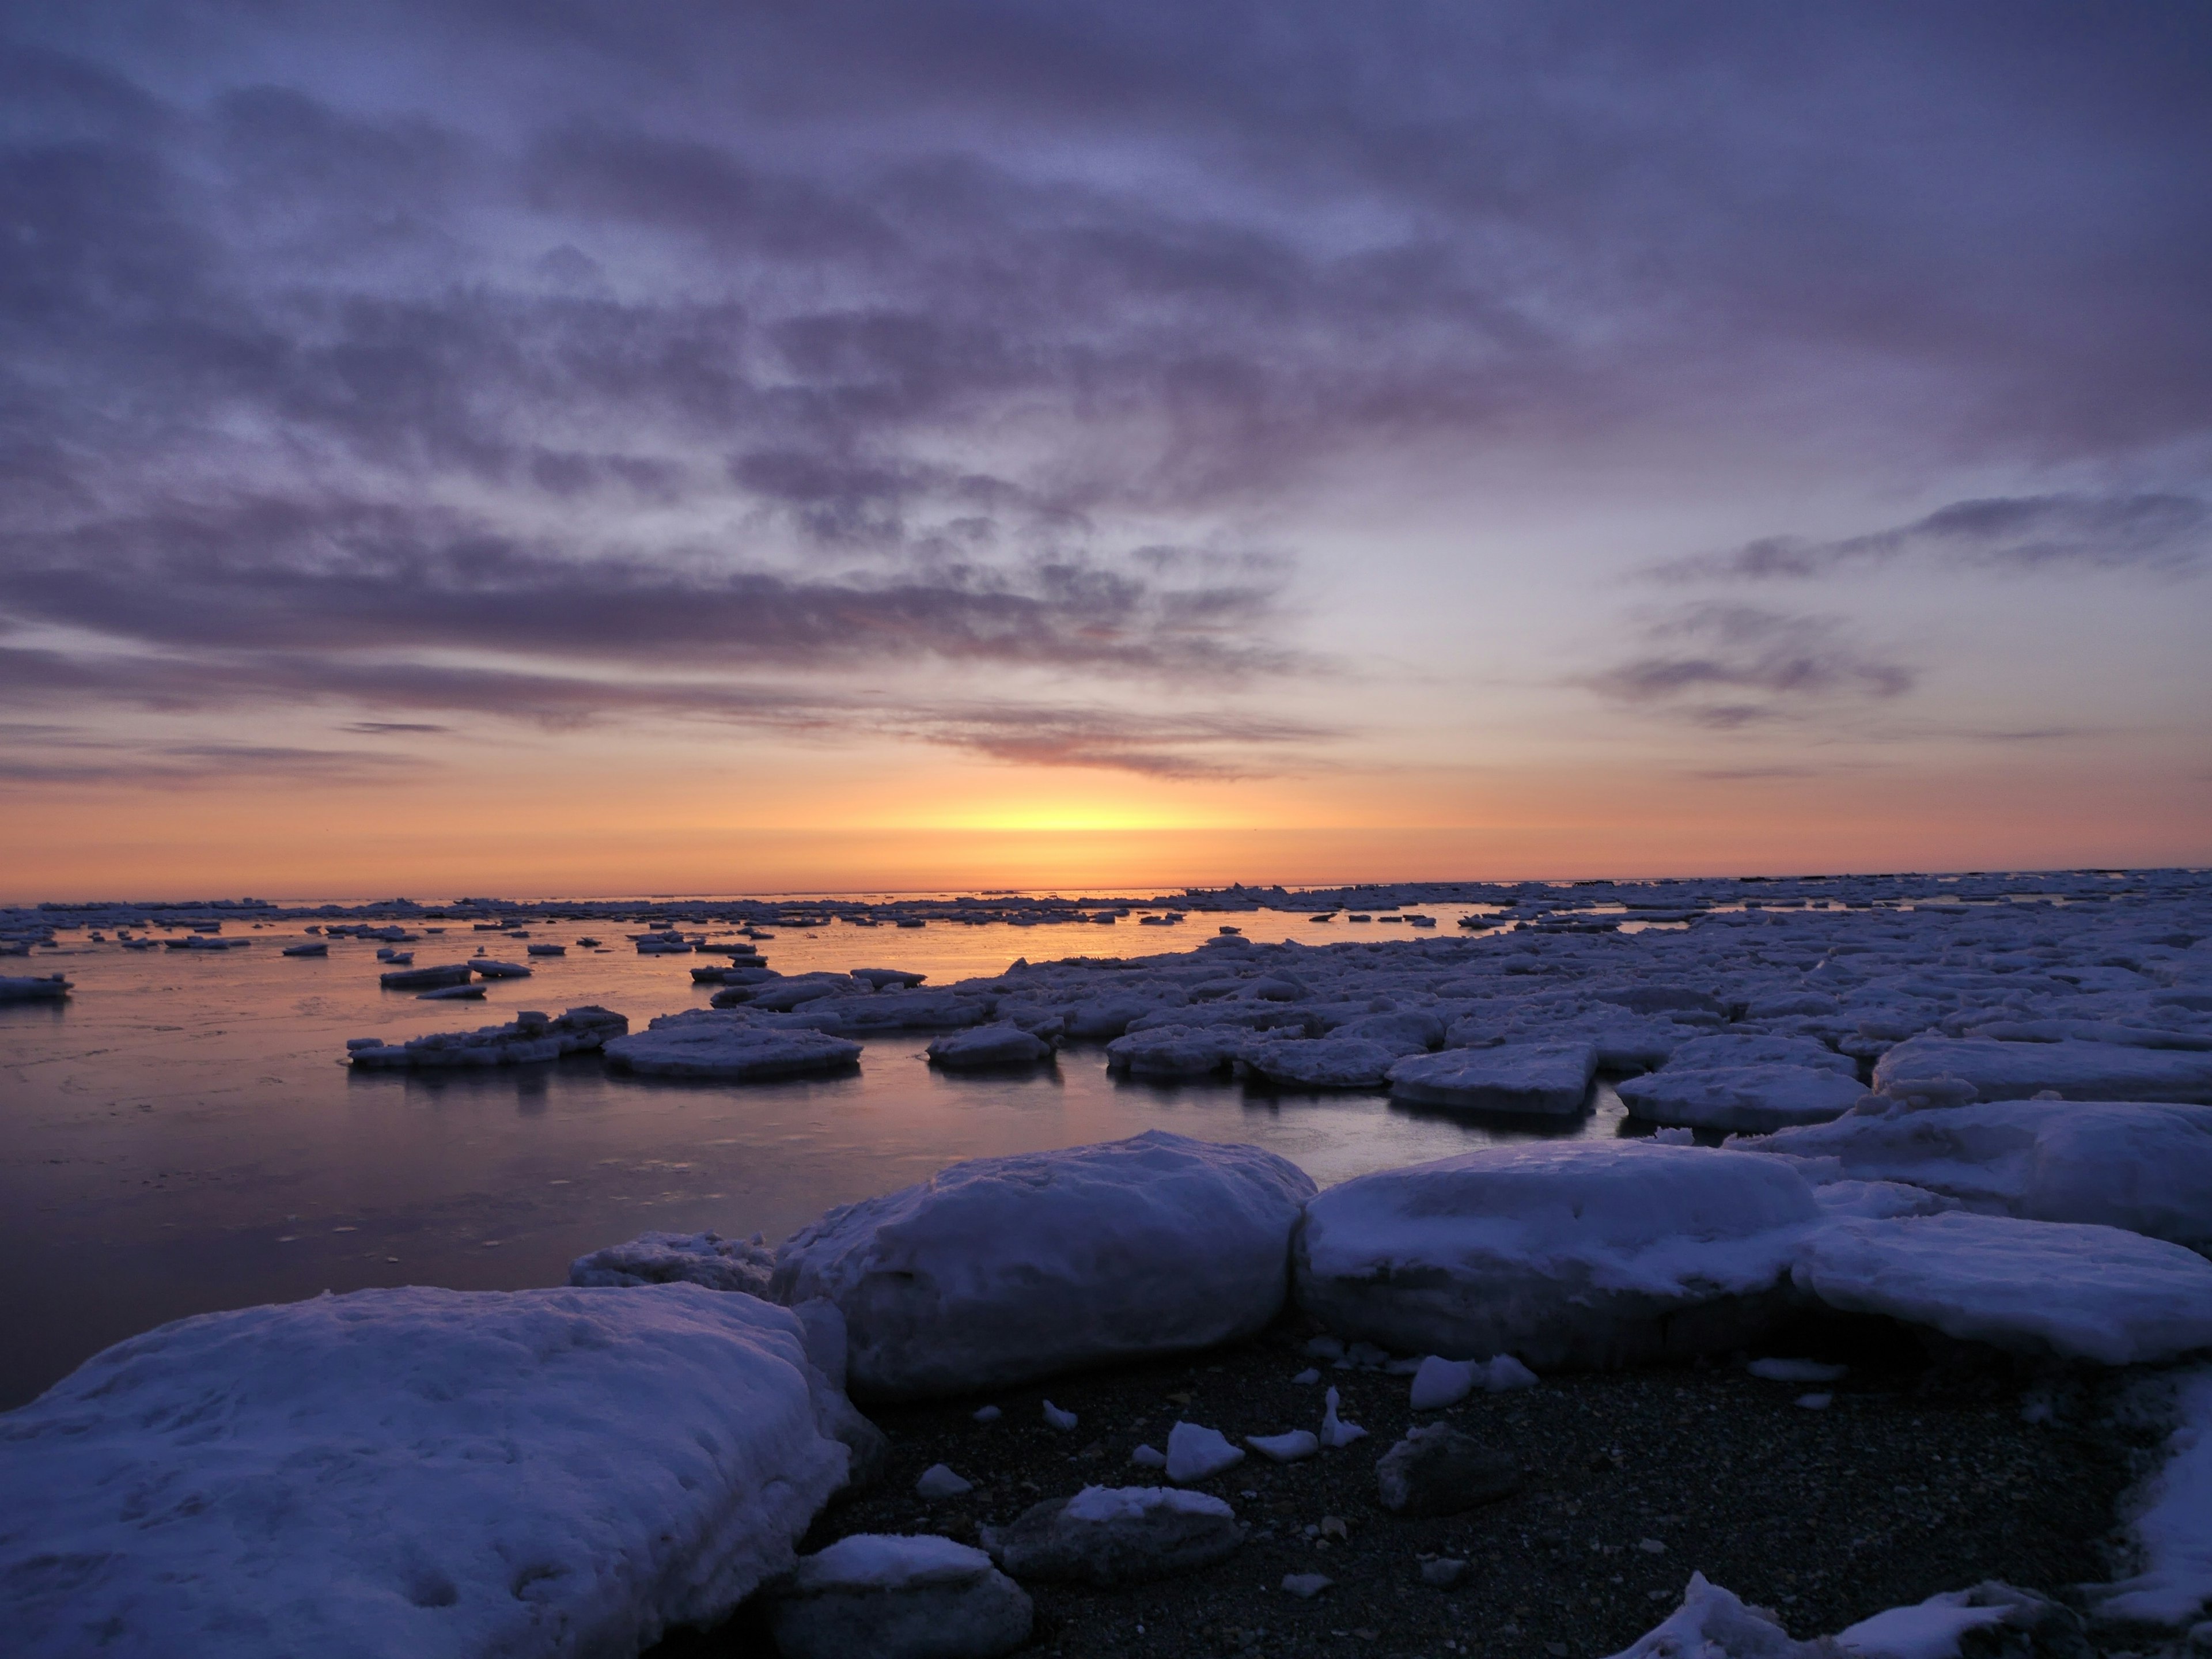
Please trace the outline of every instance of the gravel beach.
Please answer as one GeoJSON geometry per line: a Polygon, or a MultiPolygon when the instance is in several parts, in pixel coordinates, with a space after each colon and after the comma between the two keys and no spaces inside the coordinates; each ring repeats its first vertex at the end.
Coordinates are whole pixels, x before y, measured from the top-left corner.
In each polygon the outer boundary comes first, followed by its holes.
{"type": "MultiPolygon", "coordinates": [[[[1242,1436],[1318,1425],[1324,1389],[1340,1389],[1342,1416],[1371,1431],[1352,1447],[1281,1467],[1254,1455],[1199,1487],[1228,1500],[1252,1532],[1236,1555],[1193,1576],[1116,1589],[1036,1584],[1036,1654],[1206,1656],[1241,1653],[1473,1654],[1489,1659],[1590,1659],[1620,1650],[1674,1608],[1692,1570],[1778,1613],[1800,1638],[1834,1631],[1875,1612],[1994,1577],[2050,1594],[2108,1573],[2102,1545],[2130,1470],[2127,1446],[2106,1426],[2094,1384],[2032,1373],[1975,1351],[1931,1352],[1914,1337],[1877,1322],[1832,1323],[1820,1342],[1784,1351],[1851,1364],[1824,1408],[1798,1405],[1808,1386],[1755,1378],[1735,1359],[1662,1370],[1546,1376],[1539,1387],[1414,1415],[1406,1376],[1321,1365],[1321,1381],[1299,1384],[1310,1327],[1289,1320],[1253,1341],[1179,1362],[1134,1365],[981,1397],[875,1411],[893,1443],[886,1477],[868,1492],[826,1513],[801,1547],[811,1553],[854,1532],[941,1533],[968,1542],[1037,1501],[1092,1484],[1157,1485],[1162,1477],[1128,1461],[1138,1443],[1161,1445],[1178,1418],[1242,1436]],[[1523,1471],[1519,1492],[1455,1516],[1413,1520],[1388,1513],[1376,1499],[1376,1460],[1416,1423],[1439,1419],[1510,1454],[1523,1471]],[[940,1462],[975,1484],[971,1494],[933,1504],[913,1493],[921,1471],[940,1462]],[[1423,1583],[1425,1557],[1469,1564],[1455,1589],[1423,1583]],[[1281,1589],[1284,1576],[1314,1572],[1334,1582],[1311,1601],[1281,1589]],[[1073,1431],[1046,1425],[1043,1400],[1078,1414],[1073,1431]],[[987,1425],[972,1417],[986,1403],[1004,1413],[987,1425]]],[[[770,1639],[750,1608],[715,1632],[677,1632],[652,1651],[662,1659],[765,1654],[770,1639]]]]}

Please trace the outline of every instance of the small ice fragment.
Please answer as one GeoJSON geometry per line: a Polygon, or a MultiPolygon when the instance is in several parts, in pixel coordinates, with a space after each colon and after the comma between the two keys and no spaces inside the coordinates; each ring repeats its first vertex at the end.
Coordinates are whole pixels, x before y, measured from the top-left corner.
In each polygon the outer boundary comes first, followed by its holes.
{"type": "Polygon", "coordinates": [[[1246,1436],[1246,1443],[1272,1462],[1288,1463],[1314,1455],[1320,1449],[1320,1440],[1311,1431],[1297,1430],[1274,1436],[1246,1436]]]}
{"type": "Polygon", "coordinates": [[[1750,1375],[1767,1380],[1790,1382],[1826,1382],[1838,1380],[1847,1373],[1848,1366],[1801,1359],[1763,1358],[1752,1361],[1746,1368],[1750,1375]]]}
{"type": "Polygon", "coordinates": [[[1065,1431],[1073,1430],[1078,1425],[1078,1414],[1060,1408],[1048,1400],[1042,1401],[1042,1416],[1047,1424],[1057,1430],[1065,1431]]]}
{"type": "Polygon", "coordinates": [[[1473,1362],[1450,1360],[1431,1354],[1420,1361],[1411,1386],[1410,1402],[1413,1411],[1436,1410],[1458,1403],[1474,1390],[1477,1365],[1473,1362]]]}
{"type": "Polygon", "coordinates": [[[1281,1583],[1281,1589],[1301,1599],[1312,1600],[1330,1587],[1334,1581],[1323,1575],[1316,1573],[1285,1575],[1281,1583]]]}
{"type": "Polygon", "coordinates": [[[1170,1431],[1165,1468],[1170,1479],[1180,1484],[1203,1480],[1243,1462],[1245,1452],[1231,1444],[1218,1430],[1179,1420],[1170,1431]]]}
{"type": "Polygon", "coordinates": [[[957,1497],[973,1491],[973,1484],[960,1476],[942,1462],[932,1466],[918,1479],[915,1489],[918,1496],[927,1499],[939,1499],[957,1497]]]}
{"type": "Polygon", "coordinates": [[[972,1415],[972,1419],[977,1423],[985,1424],[998,1420],[1002,1414],[1000,1408],[994,1404],[981,1407],[972,1415]]]}
{"type": "Polygon", "coordinates": [[[1338,1339],[1324,1335],[1310,1339],[1304,1346],[1304,1352],[1306,1357],[1319,1359],[1334,1360],[1344,1357],[1345,1350],[1343,1343],[1338,1339]]]}
{"type": "Polygon", "coordinates": [[[1424,1583],[1436,1588],[1450,1588],[1458,1584],[1466,1576],[1470,1564],[1463,1559],[1439,1557],[1423,1562],[1420,1566],[1420,1576],[1424,1583]]]}
{"type": "Polygon", "coordinates": [[[1644,1538],[1638,1541],[1637,1547],[1640,1552],[1653,1555],[1662,1555],[1667,1553],[1667,1547],[1663,1541],[1654,1538],[1644,1538]]]}
{"type": "Polygon", "coordinates": [[[1511,1354],[1496,1356],[1489,1362],[1483,1385],[1488,1392],[1505,1392],[1538,1386],[1539,1379],[1534,1372],[1511,1354]]]}
{"type": "Polygon", "coordinates": [[[1832,1402],[1833,1397],[1832,1394],[1825,1392],[1814,1392],[1796,1396],[1793,1403],[1797,1407],[1812,1410],[1826,1409],[1832,1402]]]}
{"type": "Polygon", "coordinates": [[[1131,1454],[1131,1461],[1140,1467],[1157,1469],[1165,1469],[1168,1462],[1166,1455],[1146,1443],[1135,1448],[1131,1454]]]}
{"type": "Polygon", "coordinates": [[[1320,1373],[1317,1369],[1309,1368],[1295,1375],[1291,1380],[1294,1385],[1310,1385],[1320,1381],[1320,1373]]]}
{"type": "Polygon", "coordinates": [[[1325,1409],[1319,1438],[1322,1444],[1332,1449],[1343,1448],[1366,1436],[1369,1431],[1358,1425],[1340,1420],[1338,1415],[1340,1395],[1338,1389],[1329,1388],[1325,1395],[1325,1409]]]}

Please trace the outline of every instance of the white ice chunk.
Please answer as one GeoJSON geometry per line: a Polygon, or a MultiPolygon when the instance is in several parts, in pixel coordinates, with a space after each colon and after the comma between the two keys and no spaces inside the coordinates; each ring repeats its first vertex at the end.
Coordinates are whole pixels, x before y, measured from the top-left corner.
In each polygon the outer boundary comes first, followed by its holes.
{"type": "Polygon", "coordinates": [[[676,1284],[638,1289],[462,1292],[422,1288],[368,1291],[184,1319],[113,1346],[5,1420],[0,1470],[0,1607],[10,1652],[28,1659],[204,1654],[251,1659],[300,1654],[544,1655],[638,1650],[672,1624],[710,1624],[794,1561],[793,1545],[848,1473],[848,1451],[817,1425],[831,1401],[793,1313],[750,1297],[676,1284]]]}
{"type": "Polygon", "coordinates": [[[1352,1178],[1312,1199],[1293,1254],[1298,1301],[1333,1329],[1403,1351],[1464,1355],[1512,1352],[1541,1367],[1621,1364],[1698,1348],[1740,1346],[1766,1318],[1765,1297],[1778,1285],[1806,1231],[1822,1217],[1810,1186],[1786,1161],[1741,1152],[1612,1141],[1487,1147],[1435,1163],[1352,1178]]]}
{"type": "Polygon", "coordinates": [[[1031,1065],[1051,1057],[1053,1050],[1051,1044],[1012,1024],[1000,1023],[982,1025],[938,1037],[927,1046],[927,1056],[933,1064],[951,1070],[979,1070],[1031,1065]]]}
{"type": "Polygon", "coordinates": [[[653,1019],[646,1030],[611,1041],[605,1050],[613,1068],[644,1074],[736,1082],[762,1081],[851,1069],[861,1052],[860,1044],[817,1030],[759,1025],[742,1011],[695,1009],[653,1019]]]}
{"type": "Polygon", "coordinates": [[[1078,1414],[1059,1407],[1048,1399],[1042,1402],[1042,1414],[1044,1421],[1051,1427],[1060,1431],[1071,1431],[1079,1425],[1078,1414]]]}
{"type": "Polygon", "coordinates": [[[1272,1436],[1246,1436],[1246,1443],[1270,1461],[1278,1463],[1296,1462],[1314,1455],[1320,1449],[1320,1441],[1314,1432],[1303,1429],[1272,1436]]]}
{"type": "Polygon", "coordinates": [[[974,1490],[973,1484],[959,1475],[946,1465],[940,1462],[930,1466],[916,1481],[915,1490],[918,1496],[929,1500],[939,1500],[963,1495],[974,1490]]]}
{"type": "Polygon", "coordinates": [[[1588,1042],[1543,1043],[1514,1043],[1492,1048],[1457,1048],[1409,1056],[1395,1062],[1388,1073],[1393,1095],[1407,1101],[1474,1111],[1557,1117],[1581,1111],[1597,1067],[1597,1049],[1588,1042]]]}
{"type": "Polygon", "coordinates": [[[2179,1246],[2111,1228],[1954,1212],[1887,1220],[1838,1218],[1810,1237],[1792,1273],[1798,1286],[1833,1308],[1887,1316],[2019,1352],[2047,1353],[2115,1365],[2155,1362],[2212,1345],[2212,1263],[2179,1246]]]}
{"type": "Polygon", "coordinates": [[[826,1296],[846,1312],[855,1392],[901,1398],[972,1392],[1138,1355],[1194,1350],[1258,1332],[1278,1314],[1284,1298],[1289,1237],[1314,1183],[1292,1164],[1256,1147],[1210,1143],[1153,1130],[1125,1141],[957,1164],[921,1185],[831,1211],[781,1247],[775,1285],[780,1301],[826,1296]]]}
{"type": "Polygon", "coordinates": [[[1834,1161],[1842,1175],[1869,1182],[1899,1182],[1951,1195],[1972,1206],[2037,1219],[2105,1224],[2198,1247],[2212,1241],[2212,1108],[2176,1103],[2007,1100],[1933,1110],[1851,1115],[1826,1126],[1789,1130],[1749,1145],[1751,1150],[1834,1161]]]}
{"type": "Polygon", "coordinates": [[[1849,1652],[1869,1659],[1953,1659],[1960,1650],[1960,1638],[1971,1631],[2003,1625],[2010,1610],[2003,1606],[1968,1606],[1969,1591],[1941,1593],[1921,1603],[1885,1610],[1837,1632],[1835,1641],[1849,1652]]]}
{"type": "Polygon", "coordinates": [[[1617,1087],[1621,1100],[1633,1116],[1662,1124],[1753,1133],[1832,1121],[1850,1109],[1867,1092],[1853,1076],[1793,1063],[1777,1062],[1690,1070],[1670,1066],[1658,1072],[1623,1080],[1617,1087]]]}
{"type": "Polygon", "coordinates": [[[2073,1101],[2212,1103],[2212,1052],[2144,1048],[2118,1044],[2069,1040],[2054,1042],[2013,1042],[1923,1034],[1887,1050],[1875,1065],[1875,1091],[1899,1099],[1909,1099],[1941,1078],[1957,1078],[1972,1085],[1983,1101],[2031,1098],[2049,1091],[2073,1101]]]}
{"type": "Polygon", "coordinates": [[[1828,1659],[1834,1650],[1820,1641],[1798,1643],[1765,1609],[1749,1607],[1730,1592],[1709,1583],[1701,1573],[1692,1572],[1680,1609],[1612,1659],[1828,1659]]]}
{"type": "Polygon", "coordinates": [[[1501,1355],[1487,1361],[1456,1361],[1430,1354],[1420,1361],[1411,1387],[1411,1408],[1417,1411],[1440,1409],[1460,1401],[1479,1387],[1491,1392],[1503,1392],[1536,1385],[1537,1377],[1511,1355],[1501,1355]]]}
{"type": "Polygon", "coordinates": [[[1326,1391],[1322,1421],[1318,1437],[1321,1444],[1331,1449],[1340,1449],[1367,1436],[1369,1432],[1364,1426],[1342,1420],[1339,1415],[1340,1391],[1333,1387],[1326,1391]]]}
{"type": "Polygon", "coordinates": [[[2185,1626],[2212,1613],[2212,1367],[2187,1373],[2175,1382],[2172,1407],[2177,1425],[2167,1441],[2166,1462],[2123,1502],[2123,1512],[2132,1512],[2131,1528],[2143,1571],[2092,1594],[2101,1617],[2185,1626]]]}
{"type": "Polygon", "coordinates": [[[1243,1462],[1246,1455],[1217,1430],[1179,1420],[1170,1430],[1165,1468],[1170,1479],[1181,1484],[1206,1479],[1243,1462]]]}
{"type": "Polygon", "coordinates": [[[1407,1052],[1405,1048],[1355,1036],[1333,1036],[1318,1039],[1248,1042],[1241,1048],[1238,1056],[1247,1073],[1279,1085],[1310,1089],[1375,1089],[1383,1085],[1395,1063],[1407,1052]]]}

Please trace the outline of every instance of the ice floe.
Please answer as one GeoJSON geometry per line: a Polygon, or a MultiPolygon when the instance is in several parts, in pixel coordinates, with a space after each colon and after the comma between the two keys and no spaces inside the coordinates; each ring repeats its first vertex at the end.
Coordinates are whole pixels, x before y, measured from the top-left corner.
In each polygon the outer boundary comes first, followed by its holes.
{"type": "Polygon", "coordinates": [[[711,1622],[794,1563],[793,1543],[848,1474],[848,1450],[819,1426],[831,1389],[808,1362],[797,1317],[756,1298],[672,1285],[639,1291],[368,1291],[182,1320],[110,1348],[0,1425],[0,1601],[10,1652],[28,1659],[210,1653],[242,1659],[314,1652],[544,1656],[636,1650],[672,1624],[711,1622]]]}
{"type": "Polygon", "coordinates": [[[434,1033],[392,1044],[374,1036],[348,1040],[347,1058],[352,1066],[366,1069],[464,1069],[549,1061],[570,1054],[596,1050],[628,1030],[625,1016],[596,1006],[582,1006],[554,1018],[536,1011],[520,1012],[514,1021],[467,1031],[434,1033]]]}
{"type": "Polygon", "coordinates": [[[695,1009],[653,1019],[646,1030],[610,1041],[604,1050],[613,1068],[639,1074],[729,1082],[765,1081],[851,1070],[857,1063],[862,1046],[845,1038],[807,1028],[763,1024],[738,1013],[710,1009],[695,1009]]]}
{"type": "Polygon", "coordinates": [[[1808,1227],[1823,1216],[1808,1182],[1784,1160],[1695,1147],[1585,1142],[1486,1148],[1434,1163],[1357,1177],[1321,1194],[1310,1203],[1293,1253],[1298,1303],[1334,1331],[1401,1352],[1472,1358],[1508,1353],[1534,1367],[1618,1365],[1736,1344],[1773,1315],[1762,1302],[1783,1281],[1808,1227]]]}
{"type": "Polygon", "coordinates": [[[1886,1316],[2006,1350],[2117,1365],[2167,1360],[2212,1344],[2212,1262],[2183,1247],[2109,1227],[1957,1212],[1880,1220],[1839,1217],[1810,1234],[1791,1270],[1796,1285],[1832,1309],[1886,1316]]]}
{"type": "Polygon", "coordinates": [[[775,1284],[779,1300],[826,1297],[843,1311],[850,1330],[853,1387],[875,1398],[962,1393],[1128,1357],[1204,1347],[1260,1330],[1284,1304],[1287,1243],[1312,1181],[1289,1162],[1253,1146],[1212,1144],[1155,1130],[1123,1141],[953,1164],[924,1183],[833,1210],[780,1247],[775,1284]]]}
{"type": "Polygon", "coordinates": [[[1581,1111],[1599,1064],[1595,1046],[1584,1042],[1506,1045],[1487,1049],[1456,1048],[1414,1055],[1395,1061],[1388,1073],[1393,1095],[1411,1102],[1479,1112],[1558,1117],[1581,1111]]]}
{"type": "Polygon", "coordinates": [[[1741,1145],[1809,1161],[1801,1166],[1816,1181],[1831,1170],[1863,1182],[1903,1182],[1958,1199],[1967,1206],[2035,1219],[2105,1224],[2197,1247],[2212,1246],[2212,1108],[2178,1103],[2012,1100],[1934,1109],[1857,1112],[1825,1126],[1785,1131],[1741,1145]]]}
{"type": "Polygon", "coordinates": [[[1622,1080],[1616,1087],[1624,1104],[1633,1116],[1662,1124],[1718,1130],[1758,1133],[1797,1125],[1830,1121],[1850,1109],[1867,1092],[1863,1085],[1849,1073],[1780,1061],[1679,1070],[1680,1051],[1674,1059],[1657,1072],[1622,1080]]]}

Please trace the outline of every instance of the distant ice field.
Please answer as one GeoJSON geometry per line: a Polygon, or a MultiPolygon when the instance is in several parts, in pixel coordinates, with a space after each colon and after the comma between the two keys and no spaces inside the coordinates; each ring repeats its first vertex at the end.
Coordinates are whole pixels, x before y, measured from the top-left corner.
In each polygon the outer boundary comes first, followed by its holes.
{"type": "MultiPolygon", "coordinates": [[[[531,965],[533,977],[488,982],[483,1001],[435,1002],[379,988],[375,941],[335,939],[326,957],[282,957],[300,924],[230,921],[223,936],[256,940],[248,949],[131,951],[65,929],[59,947],[0,963],[0,973],[66,975],[76,988],[67,1002],[0,1005],[0,1246],[11,1267],[0,1296],[0,1410],[22,1404],[105,1345],[186,1314],[384,1285],[503,1290],[563,1283],[572,1257],[649,1229],[783,1237],[831,1206],[901,1187],[957,1159],[1119,1139],[1152,1127],[1268,1147],[1328,1183],[1500,1140],[1617,1134],[1625,1112],[1604,1081],[1591,1114],[1538,1127],[1491,1127],[1390,1102],[1385,1091],[1261,1091],[1229,1081],[1153,1084],[1109,1076],[1103,1042],[1069,1043],[1055,1067],[1029,1076],[953,1075],[926,1064],[927,1035],[869,1037],[856,1075],[734,1087],[611,1077],[599,1055],[472,1074],[362,1072],[341,1065],[349,1037],[403,1038],[594,1002],[626,1014],[635,1031],[655,1016],[708,1005],[688,971],[710,957],[636,955],[633,925],[601,920],[528,927],[528,941],[473,932],[465,921],[407,945],[419,966],[487,951],[531,965]],[[565,945],[565,957],[525,957],[530,943],[565,945]]],[[[1193,949],[1224,921],[1259,941],[1407,938],[1413,928],[1260,910],[1156,927],[1134,922],[778,930],[758,946],[781,973],[886,966],[926,973],[936,986],[1028,960],[1193,949]]],[[[1442,937],[1477,906],[1426,904],[1442,937]]]]}

